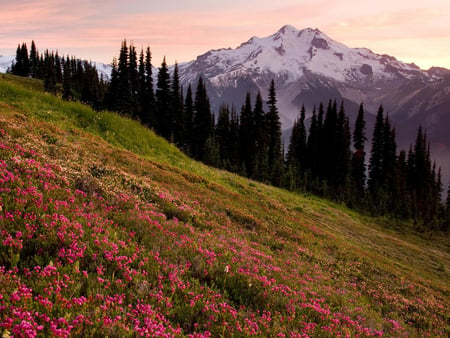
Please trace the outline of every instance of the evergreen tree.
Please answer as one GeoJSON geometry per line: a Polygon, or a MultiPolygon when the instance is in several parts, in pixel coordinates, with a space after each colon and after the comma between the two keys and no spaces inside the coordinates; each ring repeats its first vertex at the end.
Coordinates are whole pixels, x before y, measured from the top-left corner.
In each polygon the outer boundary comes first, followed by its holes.
{"type": "Polygon", "coordinates": [[[383,151],[382,164],[382,181],[383,187],[390,195],[392,198],[392,191],[394,188],[396,183],[394,179],[395,170],[396,164],[396,151],[395,128],[391,128],[391,126],[388,115],[386,116],[384,124],[384,129],[383,133],[384,137],[383,151]]]}
{"type": "Polygon", "coordinates": [[[444,231],[448,231],[450,228],[450,181],[448,186],[447,193],[447,197],[445,203],[445,213],[443,219],[442,230],[444,231]]]}
{"type": "Polygon", "coordinates": [[[257,93],[254,109],[253,111],[254,127],[254,142],[255,152],[252,165],[253,178],[262,182],[269,182],[268,144],[268,127],[266,118],[265,113],[263,109],[263,103],[262,98],[260,92],[257,93]]]}
{"type": "Polygon", "coordinates": [[[34,40],[32,40],[31,46],[29,59],[30,63],[30,76],[34,78],[37,77],[38,73],[39,57],[38,53],[34,40]]]}
{"type": "Polygon", "coordinates": [[[51,53],[47,50],[45,53],[45,59],[44,87],[45,91],[53,94],[56,95],[56,77],[55,62],[54,60],[55,58],[53,53],[51,53]]]}
{"type": "Polygon", "coordinates": [[[56,82],[58,83],[62,83],[63,80],[61,59],[59,56],[58,51],[56,51],[54,59],[55,64],[56,78],[56,82]]]}
{"type": "Polygon", "coordinates": [[[194,121],[194,107],[192,91],[191,85],[189,83],[185,99],[184,108],[184,129],[185,127],[184,143],[181,147],[184,151],[186,153],[192,156],[193,147],[194,139],[193,129],[194,121]]]}
{"type": "Polygon", "coordinates": [[[218,120],[215,133],[217,142],[218,143],[220,156],[222,163],[221,167],[231,171],[231,166],[230,157],[231,159],[230,149],[232,142],[230,131],[231,124],[230,121],[230,114],[229,109],[227,105],[220,105],[219,111],[218,120]]]}
{"type": "Polygon", "coordinates": [[[382,165],[384,146],[384,118],[383,113],[384,111],[382,106],[380,106],[377,114],[374,129],[372,140],[371,156],[370,157],[368,170],[369,170],[368,188],[370,192],[374,195],[377,190],[382,186],[383,182],[383,163],[382,165]]]}
{"type": "Polygon", "coordinates": [[[254,156],[256,149],[254,131],[255,133],[255,121],[252,108],[251,101],[251,97],[248,91],[246,95],[245,103],[242,107],[240,115],[239,141],[240,157],[243,167],[245,168],[246,176],[252,177],[253,173],[253,168],[254,156]]]}
{"type": "Polygon", "coordinates": [[[169,140],[172,129],[172,125],[173,121],[171,111],[171,102],[170,81],[170,77],[165,57],[164,56],[160,69],[159,67],[158,76],[156,93],[157,119],[157,130],[160,135],[169,140]]]}
{"type": "Polygon", "coordinates": [[[171,84],[171,104],[172,124],[171,137],[177,145],[181,145],[183,143],[184,135],[184,119],[183,100],[179,78],[178,67],[178,63],[175,63],[174,71],[171,84]]]}
{"type": "Polygon", "coordinates": [[[206,140],[204,144],[203,151],[203,162],[208,165],[214,166],[215,167],[219,167],[220,161],[221,161],[220,154],[219,146],[217,141],[214,135],[212,133],[206,140]]]}
{"type": "Polygon", "coordinates": [[[16,51],[16,55],[15,62],[12,67],[12,73],[15,75],[24,77],[28,76],[30,69],[28,54],[27,47],[25,43],[22,43],[22,45],[19,44],[16,51]]]}
{"type": "Polygon", "coordinates": [[[130,82],[129,59],[129,51],[126,40],[123,40],[121,45],[117,67],[113,59],[113,66],[109,89],[107,96],[107,104],[109,109],[126,114],[132,114],[133,112],[131,101],[131,87],[130,82]]]}
{"type": "Polygon", "coordinates": [[[140,97],[141,91],[139,78],[138,63],[136,48],[132,43],[129,47],[128,58],[128,63],[129,85],[129,96],[128,103],[129,101],[128,113],[134,118],[138,118],[140,110],[140,97]]]}
{"type": "Polygon", "coordinates": [[[62,64],[64,64],[63,81],[63,99],[68,100],[72,98],[71,88],[72,76],[72,72],[71,70],[69,56],[67,56],[67,60],[62,64]]]}
{"type": "Polygon", "coordinates": [[[233,106],[231,110],[230,127],[230,171],[237,172],[241,169],[240,150],[240,138],[239,140],[240,135],[239,130],[240,132],[239,118],[234,107],[233,106]]]}
{"type": "Polygon", "coordinates": [[[281,145],[281,124],[277,107],[277,102],[274,82],[272,79],[269,91],[268,103],[268,111],[266,115],[268,130],[269,141],[268,146],[268,160],[270,171],[271,182],[276,186],[280,186],[282,181],[283,171],[283,157],[281,145]]]}
{"type": "Polygon", "coordinates": [[[210,104],[209,99],[207,95],[206,87],[201,76],[198,81],[195,97],[194,104],[194,111],[193,136],[194,141],[193,154],[195,159],[201,160],[203,159],[205,142],[210,135],[212,128],[213,121],[210,108],[210,104]]]}
{"type": "Polygon", "coordinates": [[[307,154],[306,159],[307,161],[305,166],[307,171],[309,172],[308,174],[311,178],[316,176],[318,171],[318,165],[319,139],[320,139],[318,123],[315,105],[313,108],[311,121],[308,135],[307,146],[307,154]]]}
{"type": "MultiPolygon", "coordinates": [[[[293,189],[297,188],[301,178],[300,176],[304,176],[307,166],[308,161],[307,157],[307,138],[305,126],[305,107],[302,105],[299,118],[294,122],[287,153],[286,170],[287,168],[290,178],[289,183],[289,187],[293,189]]],[[[314,123],[316,126],[316,117],[314,111],[314,123]]]]}
{"type": "Polygon", "coordinates": [[[140,118],[142,122],[154,128],[157,124],[156,115],[156,108],[155,95],[153,87],[152,67],[151,60],[151,52],[150,47],[147,47],[145,54],[145,60],[141,61],[140,75],[141,91],[141,109],[140,118]]]}
{"type": "Polygon", "coordinates": [[[365,135],[365,127],[366,123],[364,117],[364,108],[361,102],[359,109],[357,118],[355,122],[353,137],[353,141],[354,151],[352,156],[351,165],[351,174],[353,186],[353,193],[356,194],[356,198],[360,199],[363,195],[366,178],[365,151],[365,142],[367,139],[365,135]]]}
{"type": "Polygon", "coordinates": [[[347,186],[349,173],[351,160],[351,154],[350,149],[351,139],[348,116],[346,116],[343,103],[342,103],[338,114],[336,126],[335,155],[335,170],[332,179],[332,183],[338,199],[343,199],[349,190],[347,186]]]}

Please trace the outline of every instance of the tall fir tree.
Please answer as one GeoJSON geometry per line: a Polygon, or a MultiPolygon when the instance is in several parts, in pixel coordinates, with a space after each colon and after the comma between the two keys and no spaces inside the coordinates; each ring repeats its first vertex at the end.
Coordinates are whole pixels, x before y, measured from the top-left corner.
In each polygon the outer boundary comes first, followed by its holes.
{"type": "Polygon", "coordinates": [[[216,138],[219,148],[220,157],[222,161],[221,166],[222,167],[228,170],[231,170],[230,153],[230,148],[232,144],[232,141],[230,133],[230,114],[229,107],[224,104],[220,106],[219,111],[217,124],[215,132],[216,138]]]}
{"type": "Polygon", "coordinates": [[[332,183],[334,190],[335,197],[341,200],[346,199],[348,192],[348,186],[349,180],[348,180],[351,163],[351,152],[350,150],[351,138],[348,118],[345,113],[343,101],[342,103],[337,117],[336,128],[335,153],[336,153],[335,160],[335,170],[332,177],[332,183]]]}
{"type": "Polygon", "coordinates": [[[153,74],[151,59],[152,59],[150,47],[147,47],[145,53],[145,60],[142,52],[143,64],[141,67],[140,73],[141,91],[141,110],[140,117],[142,122],[147,125],[153,128],[156,126],[156,108],[155,95],[153,85],[153,74]]]}
{"type": "Polygon", "coordinates": [[[129,47],[128,58],[129,87],[129,114],[134,118],[138,118],[140,110],[140,99],[141,91],[139,77],[138,63],[138,59],[136,50],[135,46],[131,43],[129,47]]]}
{"type": "Polygon", "coordinates": [[[184,119],[183,100],[181,87],[179,77],[178,65],[179,64],[175,63],[174,70],[171,83],[171,104],[172,122],[171,138],[175,144],[180,145],[183,143],[184,135],[185,132],[184,119]]]}
{"type": "Polygon", "coordinates": [[[53,94],[56,95],[56,77],[55,62],[55,58],[54,53],[50,53],[47,49],[45,53],[45,58],[44,83],[44,87],[45,91],[53,94]]]}
{"type": "Polygon", "coordinates": [[[38,77],[39,56],[38,53],[34,40],[32,40],[30,51],[29,62],[30,60],[30,76],[34,78],[38,77]]]}
{"type": "Polygon", "coordinates": [[[368,184],[368,188],[370,192],[374,195],[377,190],[382,186],[383,182],[383,166],[382,159],[383,161],[384,141],[384,111],[382,106],[380,106],[377,113],[376,120],[373,133],[371,153],[368,170],[369,171],[368,184]]]}
{"type": "Polygon", "coordinates": [[[352,155],[351,166],[351,173],[353,188],[354,197],[359,200],[363,197],[366,179],[366,170],[365,159],[366,155],[365,150],[365,143],[367,139],[365,135],[365,128],[366,124],[364,116],[364,108],[363,103],[361,103],[359,109],[357,118],[355,122],[353,137],[353,146],[354,150],[352,155]]]}
{"type": "MultiPolygon", "coordinates": [[[[294,123],[288,147],[286,163],[286,168],[290,175],[292,176],[289,181],[289,187],[292,189],[296,189],[304,175],[307,165],[307,137],[305,125],[306,112],[304,105],[302,105],[299,116],[294,123]]],[[[316,124],[315,111],[314,113],[314,124],[316,124]]]]}
{"type": "Polygon", "coordinates": [[[207,95],[206,86],[201,76],[198,81],[194,102],[193,138],[194,140],[193,154],[195,159],[202,160],[204,155],[204,148],[206,140],[209,138],[212,128],[213,121],[211,112],[209,99],[207,95]]]}
{"type": "Polygon", "coordinates": [[[170,80],[170,76],[167,65],[165,56],[164,57],[158,72],[157,88],[155,93],[157,109],[157,130],[160,135],[169,140],[172,129],[172,123],[173,123],[171,111],[171,103],[170,80]]]}
{"type": "Polygon", "coordinates": [[[193,150],[194,136],[193,132],[194,118],[194,108],[193,97],[191,85],[189,83],[184,102],[184,125],[185,131],[184,138],[184,142],[181,148],[185,153],[191,156],[193,155],[193,150]]]}
{"type": "Polygon", "coordinates": [[[252,177],[253,173],[254,154],[256,150],[254,133],[255,131],[255,119],[254,119],[251,101],[251,96],[249,92],[247,92],[244,105],[242,107],[240,115],[239,141],[240,145],[240,157],[242,165],[245,170],[246,176],[252,177]]]}
{"type": "Polygon", "coordinates": [[[264,110],[263,109],[263,101],[259,90],[256,97],[253,113],[254,125],[254,142],[255,152],[252,165],[253,178],[262,182],[269,182],[270,180],[269,172],[268,153],[268,125],[264,110]]]}
{"type": "Polygon", "coordinates": [[[278,111],[276,93],[274,81],[273,79],[270,85],[267,105],[268,103],[268,111],[266,116],[268,127],[269,142],[268,145],[268,159],[271,181],[275,186],[280,186],[282,181],[283,173],[284,156],[282,152],[281,135],[281,124],[278,111]]]}
{"type": "Polygon", "coordinates": [[[72,99],[72,73],[71,69],[69,56],[67,56],[67,58],[64,64],[63,69],[64,67],[63,78],[63,99],[68,100],[72,99]]]}

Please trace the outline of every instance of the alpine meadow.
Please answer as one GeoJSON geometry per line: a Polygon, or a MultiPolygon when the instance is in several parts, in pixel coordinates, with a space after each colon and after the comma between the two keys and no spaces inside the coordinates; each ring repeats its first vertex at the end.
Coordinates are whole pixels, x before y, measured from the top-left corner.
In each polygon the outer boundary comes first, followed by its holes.
{"type": "MultiPolygon", "coordinates": [[[[242,67],[226,64],[229,78],[213,72],[247,48],[283,40],[283,49],[263,49],[248,59],[256,70],[268,53],[289,54],[287,39],[307,39],[316,46],[305,56],[311,59],[337,45],[317,30],[298,31],[289,25],[266,39],[253,38],[235,50],[210,51],[191,63],[168,66],[165,57],[158,69],[153,66],[150,47],[139,49],[124,39],[106,78],[93,63],[47,50],[41,54],[34,42],[18,44],[16,56],[7,72],[0,75],[0,337],[445,337],[450,335],[450,188],[439,162],[434,160],[430,139],[425,127],[418,123],[409,135],[409,149],[397,144],[397,116],[392,117],[380,101],[387,93],[357,103],[337,94],[338,83],[304,70],[312,89],[287,102],[298,106],[287,137],[283,128],[287,119],[278,107],[286,107],[288,88],[281,83],[290,77],[266,71],[256,79],[241,73],[242,67]],[[237,101],[216,103],[220,92],[223,98],[240,97],[237,101]],[[201,65],[211,72],[196,73],[201,65]]],[[[426,95],[432,87],[445,93],[447,70],[424,72],[413,67],[362,49],[350,52],[370,60],[356,70],[335,72],[371,83],[368,92],[382,83],[403,83],[421,78],[415,94],[426,95]]],[[[334,53],[336,66],[347,56],[334,53]]]]}

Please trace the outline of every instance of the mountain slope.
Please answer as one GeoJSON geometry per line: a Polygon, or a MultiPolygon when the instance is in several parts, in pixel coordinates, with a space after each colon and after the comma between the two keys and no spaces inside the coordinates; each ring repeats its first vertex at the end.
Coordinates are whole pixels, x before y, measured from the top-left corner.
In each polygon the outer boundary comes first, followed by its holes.
{"type": "Polygon", "coordinates": [[[172,146],[135,122],[105,112],[98,114],[80,104],[64,102],[52,96],[38,93],[36,81],[0,76],[0,271],[0,334],[8,336],[31,335],[130,336],[134,335],[197,336],[272,336],[283,334],[294,336],[376,335],[443,336],[448,335],[449,271],[449,235],[435,234],[429,238],[413,233],[407,224],[398,224],[398,232],[389,221],[370,219],[315,197],[295,194],[261,184],[191,161],[172,146]]]}
{"type": "Polygon", "coordinates": [[[428,131],[432,143],[450,145],[448,133],[442,131],[439,126],[446,122],[449,117],[448,105],[450,85],[449,81],[450,71],[442,68],[435,68],[425,71],[413,64],[404,63],[391,56],[377,54],[365,48],[350,48],[330,38],[319,30],[310,28],[299,30],[287,25],[274,34],[263,38],[254,37],[234,49],[213,50],[199,56],[193,61],[180,65],[179,73],[183,84],[197,80],[200,75],[205,78],[213,107],[217,107],[222,103],[234,103],[238,110],[244,100],[246,91],[250,91],[254,97],[259,89],[265,98],[271,80],[275,79],[280,113],[284,129],[289,129],[298,115],[301,105],[305,104],[308,113],[321,101],[325,103],[330,99],[343,100],[351,117],[356,116],[358,106],[363,101],[367,112],[375,114],[381,103],[399,129],[399,145],[406,148],[412,142],[410,130],[416,131],[419,123],[428,131]]]}

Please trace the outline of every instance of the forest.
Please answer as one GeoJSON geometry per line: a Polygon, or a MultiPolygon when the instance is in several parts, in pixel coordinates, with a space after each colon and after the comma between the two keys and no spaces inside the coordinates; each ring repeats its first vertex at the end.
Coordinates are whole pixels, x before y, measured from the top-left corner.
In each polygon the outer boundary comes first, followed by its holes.
{"type": "Polygon", "coordinates": [[[447,192],[447,199],[443,200],[444,184],[441,178],[441,170],[431,159],[430,145],[426,134],[419,125],[415,139],[408,150],[397,149],[395,128],[380,103],[370,144],[368,148],[364,106],[361,102],[355,124],[351,127],[344,105],[331,98],[325,104],[319,101],[311,113],[312,117],[307,126],[305,107],[301,106],[288,145],[283,144],[281,126],[277,104],[276,89],[273,80],[265,101],[259,92],[253,100],[250,93],[245,93],[245,103],[239,108],[224,103],[217,112],[212,113],[204,79],[200,78],[186,88],[181,88],[177,63],[171,74],[165,59],[154,75],[150,47],[137,51],[136,47],[123,40],[118,57],[113,59],[110,82],[101,78],[92,63],[72,56],[61,57],[55,52],[46,50],[43,54],[39,53],[33,40],[29,53],[26,43],[18,44],[15,60],[10,71],[15,75],[43,79],[45,91],[68,100],[78,100],[90,105],[98,111],[110,110],[137,120],[174,144],[191,157],[212,166],[234,172],[245,177],[290,190],[316,194],[374,216],[389,216],[393,219],[408,220],[419,230],[448,231],[450,224],[450,183],[447,192]]]}

